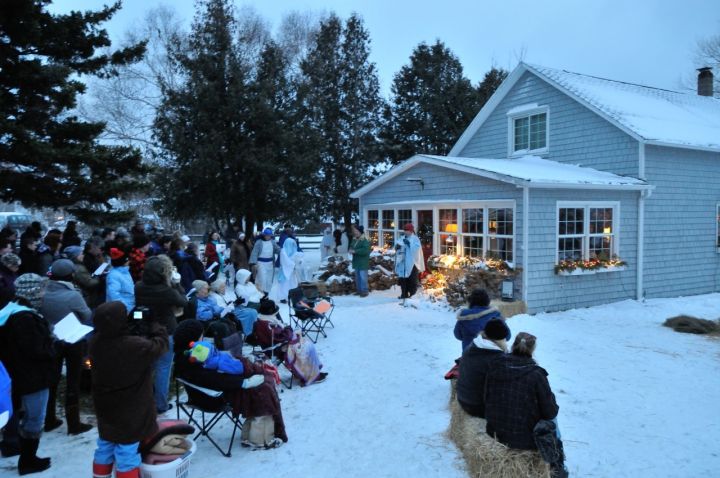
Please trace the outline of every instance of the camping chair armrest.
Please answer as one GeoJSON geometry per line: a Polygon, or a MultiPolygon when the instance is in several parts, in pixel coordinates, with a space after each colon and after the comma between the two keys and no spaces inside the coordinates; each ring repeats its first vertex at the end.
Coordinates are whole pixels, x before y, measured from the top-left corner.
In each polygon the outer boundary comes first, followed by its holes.
{"type": "Polygon", "coordinates": [[[181,383],[185,386],[195,389],[209,396],[213,397],[217,397],[222,396],[224,392],[220,391],[199,386],[180,378],[176,378],[177,381],[181,383]]]}

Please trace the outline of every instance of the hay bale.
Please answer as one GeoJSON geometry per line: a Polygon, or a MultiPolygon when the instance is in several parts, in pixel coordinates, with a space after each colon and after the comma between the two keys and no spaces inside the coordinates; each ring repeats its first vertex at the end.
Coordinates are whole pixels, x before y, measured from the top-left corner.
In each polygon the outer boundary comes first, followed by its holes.
{"type": "Polygon", "coordinates": [[[693,317],[685,315],[680,315],[666,320],[662,325],[669,327],[678,332],[684,333],[703,334],[707,334],[720,333],[720,322],[693,317]]]}
{"type": "Polygon", "coordinates": [[[450,439],[457,445],[466,461],[470,476],[481,478],[550,478],[550,466],[545,463],[537,452],[511,449],[490,437],[485,432],[486,420],[468,415],[459,405],[455,397],[455,380],[451,380],[451,398],[450,402],[451,418],[449,432],[450,439]]]}
{"type": "Polygon", "coordinates": [[[524,301],[518,300],[509,302],[505,302],[500,300],[492,300],[490,305],[497,308],[503,317],[507,319],[513,316],[527,313],[527,305],[524,301]]]}

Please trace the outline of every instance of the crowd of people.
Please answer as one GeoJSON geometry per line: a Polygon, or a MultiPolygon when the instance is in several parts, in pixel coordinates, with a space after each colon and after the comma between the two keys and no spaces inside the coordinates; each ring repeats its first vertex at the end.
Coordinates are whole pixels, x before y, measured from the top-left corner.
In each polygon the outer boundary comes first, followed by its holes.
{"type": "Polygon", "coordinates": [[[547,378],[548,374],[533,358],[538,338],[526,332],[517,333],[511,347],[507,347],[512,333],[498,309],[491,306],[488,293],[481,289],[475,289],[468,296],[468,307],[459,311],[454,331],[455,338],[462,342],[462,354],[458,366],[447,378],[456,378],[457,400],[462,409],[469,414],[486,420],[486,433],[510,448],[525,450],[539,450],[541,456],[550,466],[553,478],[563,478],[569,476],[564,463],[563,445],[557,423],[559,409],[547,378]]]}
{"type": "MultiPolygon", "coordinates": [[[[12,400],[16,412],[4,428],[0,451],[4,457],[19,455],[18,471],[21,475],[43,471],[51,466],[51,459],[36,456],[42,432],[57,429],[67,422],[67,434],[85,433],[94,427],[80,419],[80,382],[86,362],[91,364],[92,390],[99,434],[93,467],[95,476],[112,476],[113,467],[118,478],[140,477],[138,443],[154,431],[156,418],[172,408],[168,395],[173,363],[176,376],[225,392],[236,414],[245,417],[249,433],[253,423],[266,428],[269,419],[275,431],[260,444],[243,439],[243,445],[264,448],[275,447],[287,441],[276,386],[276,371],[252,357],[236,356],[243,372],[232,376],[188,360],[189,344],[210,336],[220,351],[234,336],[251,343],[259,322],[263,322],[262,333],[294,335],[283,322],[272,299],[285,302],[289,289],[296,287],[303,274],[303,253],[289,224],[276,242],[272,229],[264,229],[257,238],[247,238],[236,225],[228,229],[234,236],[222,238],[218,231],[209,232],[202,255],[191,238],[181,233],[166,234],[139,221],[131,228],[103,228],[84,240],[71,220],[63,232],[54,228],[44,233],[37,221],[19,236],[9,226],[0,230],[0,360],[12,379],[12,400]],[[54,334],[54,327],[71,313],[82,324],[95,328],[89,336],[73,342],[63,341],[54,334]],[[58,386],[65,369],[64,416],[58,413],[58,386]]],[[[314,375],[303,378],[303,384],[320,383],[325,376],[318,361],[314,375]]]]}

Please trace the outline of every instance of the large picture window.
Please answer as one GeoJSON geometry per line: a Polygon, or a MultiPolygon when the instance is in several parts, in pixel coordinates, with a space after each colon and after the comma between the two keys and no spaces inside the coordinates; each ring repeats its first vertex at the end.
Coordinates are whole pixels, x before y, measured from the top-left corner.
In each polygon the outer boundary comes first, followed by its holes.
{"type": "Polygon", "coordinates": [[[419,204],[411,209],[394,209],[391,204],[375,206],[378,209],[368,209],[367,214],[369,237],[375,246],[392,247],[407,224],[419,221],[415,226],[424,245],[425,255],[436,254],[455,255],[478,258],[494,258],[514,262],[514,202],[507,200],[496,201],[471,201],[453,204],[419,204]]]}
{"type": "Polygon", "coordinates": [[[617,255],[617,224],[619,224],[619,205],[615,203],[562,203],[558,203],[557,228],[558,246],[557,261],[570,261],[597,259],[608,260],[617,255]]]}

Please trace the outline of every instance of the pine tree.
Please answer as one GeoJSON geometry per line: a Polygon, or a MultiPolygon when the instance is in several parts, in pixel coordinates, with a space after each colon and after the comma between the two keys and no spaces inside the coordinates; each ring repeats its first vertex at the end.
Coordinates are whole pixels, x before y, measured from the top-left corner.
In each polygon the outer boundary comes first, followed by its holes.
{"type": "Polygon", "coordinates": [[[96,50],[110,47],[108,35],[99,25],[110,19],[120,8],[120,2],[96,12],[74,12],[64,15],[53,15],[47,12],[48,0],[2,2],[0,10],[0,135],[0,200],[17,201],[28,207],[66,208],[82,221],[94,224],[128,219],[129,213],[112,209],[110,200],[141,187],[140,177],[148,171],[142,164],[139,152],[131,148],[98,144],[98,138],[104,127],[103,123],[83,122],[73,114],[77,95],[85,92],[85,85],[79,80],[86,75],[113,75],[115,67],[136,61],[143,56],[145,44],[141,43],[106,54],[96,54],[96,50]]]}
{"type": "Polygon", "coordinates": [[[354,14],[343,24],[336,15],[331,15],[321,23],[316,41],[301,64],[302,84],[300,93],[305,132],[303,143],[309,146],[313,160],[317,166],[317,180],[314,192],[318,200],[319,209],[338,219],[343,218],[346,224],[351,224],[352,214],[357,208],[349,194],[366,182],[373,166],[381,160],[378,136],[381,127],[383,102],[379,92],[379,81],[374,64],[369,61],[369,35],[359,17],[354,14]]]}
{"type": "Polygon", "coordinates": [[[439,40],[430,46],[424,43],[417,46],[410,57],[410,64],[404,66],[394,77],[391,102],[385,113],[387,122],[382,135],[385,145],[387,155],[392,162],[397,163],[419,153],[442,155],[447,154],[479,109],[482,103],[470,80],[464,76],[460,60],[439,40]]]}
{"type": "Polygon", "coordinates": [[[247,68],[241,63],[233,40],[236,36],[236,25],[232,7],[228,0],[203,0],[198,3],[198,8],[187,43],[177,40],[171,48],[171,55],[178,73],[186,79],[177,86],[165,85],[163,89],[163,100],[157,112],[154,129],[156,138],[163,148],[161,159],[165,167],[157,182],[162,197],[160,206],[167,214],[180,219],[207,217],[214,219],[226,218],[235,211],[243,205],[244,152],[246,148],[247,125],[244,119],[247,113],[247,68]]]}

